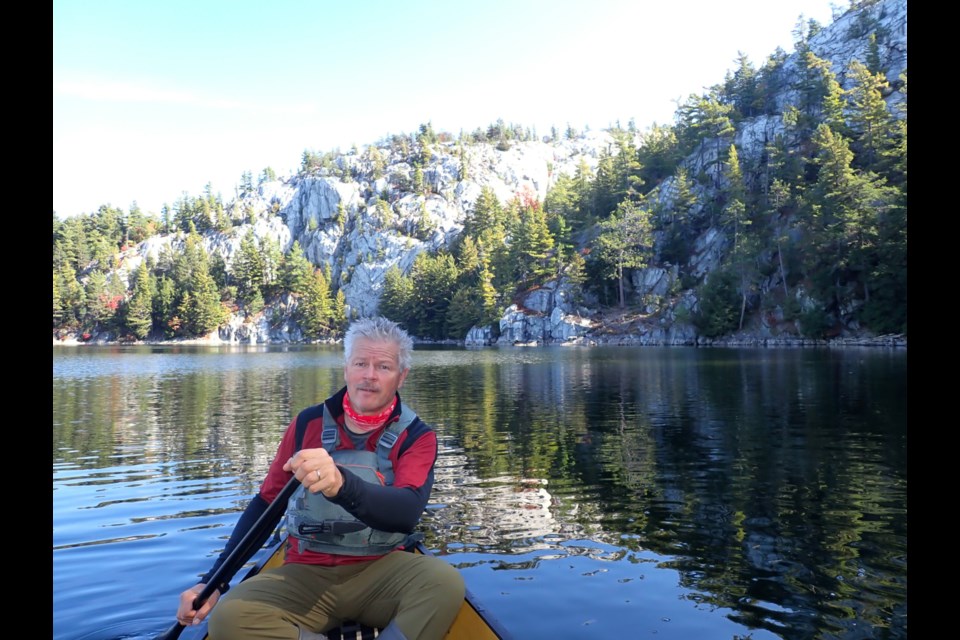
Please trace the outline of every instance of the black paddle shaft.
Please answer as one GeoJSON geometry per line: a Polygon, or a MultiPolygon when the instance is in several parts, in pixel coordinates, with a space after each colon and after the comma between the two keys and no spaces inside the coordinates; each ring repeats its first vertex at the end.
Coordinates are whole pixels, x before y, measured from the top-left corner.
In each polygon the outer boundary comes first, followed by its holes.
{"type": "MultiPolygon", "coordinates": [[[[235,574],[250,555],[254,554],[259,539],[265,534],[269,534],[268,528],[272,528],[278,516],[282,514],[294,492],[299,488],[300,483],[294,475],[288,482],[279,495],[275,498],[209,580],[194,601],[193,606],[194,610],[199,609],[212,595],[225,576],[235,574]]],[[[185,627],[179,621],[162,635],[158,636],[155,640],[177,640],[185,627]]]]}

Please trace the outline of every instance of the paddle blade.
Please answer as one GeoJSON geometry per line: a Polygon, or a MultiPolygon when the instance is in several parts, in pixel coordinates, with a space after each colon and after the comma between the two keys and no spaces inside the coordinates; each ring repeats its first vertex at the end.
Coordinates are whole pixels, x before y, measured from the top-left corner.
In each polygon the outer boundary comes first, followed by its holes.
{"type": "Polygon", "coordinates": [[[185,627],[178,622],[169,629],[164,633],[156,637],[155,640],[177,640],[180,636],[182,632],[185,627]]]}

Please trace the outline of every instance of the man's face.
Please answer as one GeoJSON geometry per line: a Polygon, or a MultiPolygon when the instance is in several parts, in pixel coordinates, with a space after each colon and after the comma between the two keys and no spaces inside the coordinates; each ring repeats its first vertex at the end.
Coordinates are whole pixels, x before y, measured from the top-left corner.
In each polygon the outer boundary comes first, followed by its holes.
{"type": "Polygon", "coordinates": [[[362,415],[374,415],[382,411],[393,401],[395,394],[405,380],[408,370],[401,370],[399,363],[399,347],[391,341],[376,341],[365,338],[357,338],[353,345],[353,354],[343,370],[352,408],[362,415]]]}

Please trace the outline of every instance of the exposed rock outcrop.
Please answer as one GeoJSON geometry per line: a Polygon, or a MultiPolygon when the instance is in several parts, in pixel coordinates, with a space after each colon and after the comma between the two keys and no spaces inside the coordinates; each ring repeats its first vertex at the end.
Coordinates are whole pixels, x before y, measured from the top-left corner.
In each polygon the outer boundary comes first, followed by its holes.
{"type": "MultiPolygon", "coordinates": [[[[394,266],[408,274],[418,254],[451,247],[484,187],[489,187],[503,203],[525,192],[542,201],[560,175],[573,176],[582,162],[595,171],[602,154],[615,143],[609,133],[600,131],[569,139],[515,142],[507,146],[475,143],[461,150],[453,141],[431,145],[431,159],[422,169],[423,190],[419,193],[410,188],[416,171],[409,158],[385,144],[377,146],[382,165],[375,167],[367,148],[338,156],[335,167],[264,183],[232,204],[232,217],[249,221],[221,233],[206,234],[202,242],[209,253],[219,255],[229,269],[247,232],[251,230],[256,238],[274,241],[287,252],[296,240],[310,263],[329,266],[333,288],[343,292],[350,311],[358,316],[376,313],[387,271],[394,266]]],[[[720,343],[699,337],[688,319],[699,303],[692,289],[682,287],[678,266],[665,264],[631,271],[627,283],[632,320],[616,323],[597,314],[597,300],[586,300],[565,281],[549,281],[516,298],[495,327],[473,327],[465,338],[468,345],[616,343],[691,345],[720,343]]],[[[906,66],[907,0],[884,0],[861,10],[848,12],[808,40],[811,52],[830,63],[842,86],[851,86],[847,71],[851,60],[866,60],[871,53],[866,32],[878,34],[876,51],[888,80],[895,89],[906,66]]],[[[297,302],[288,298],[269,306],[262,316],[252,320],[235,317],[217,332],[217,340],[239,343],[290,342],[302,340],[301,331],[290,318],[297,302]]],[[[786,133],[781,116],[764,115],[742,120],[732,138],[744,160],[759,158],[771,140],[786,133]]],[[[746,334],[725,339],[725,343],[808,344],[783,317],[782,309],[774,309],[754,319],[746,334]]],[[[727,233],[716,227],[708,227],[693,240],[693,257],[686,265],[688,275],[701,280],[716,269],[731,243],[727,233]]],[[[122,254],[119,273],[126,278],[147,257],[159,261],[165,252],[182,250],[183,234],[153,236],[122,254]]],[[[774,97],[780,113],[799,103],[800,57],[791,53],[782,68],[781,91],[774,97]]],[[[683,163],[691,173],[715,172],[723,146],[707,138],[683,163]]],[[[660,207],[671,207],[678,189],[672,176],[647,196],[660,207]]],[[[856,342],[858,327],[849,322],[836,338],[856,342]]],[[[885,97],[891,106],[906,99],[904,94],[894,89],[885,97]]],[[[779,274],[773,274],[762,285],[766,291],[781,286],[779,274]]],[[[792,291],[802,307],[809,302],[800,286],[792,291]]],[[[883,337],[880,342],[898,346],[906,340],[883,337]]]]}

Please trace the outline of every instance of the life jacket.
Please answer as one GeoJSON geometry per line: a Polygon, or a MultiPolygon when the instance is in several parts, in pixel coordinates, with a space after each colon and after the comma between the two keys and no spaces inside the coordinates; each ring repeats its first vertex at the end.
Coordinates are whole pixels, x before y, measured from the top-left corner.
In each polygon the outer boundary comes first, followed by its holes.
{"type": "MultiPolygon", "coordinates": [[[[371,528],[356,518],[345,509],[329,500],[321,492],[314,493],[301,486],[288,501],[286,523],[288,534],[298,542],[300,551],[307,550],[332,554],[366,556],[383,555],[403,545],[409,534],[401,532],[389,532],[371,528]]],[[[340,439],[338,426],[324,405],[321,442],[337,465],[348,469],[364,481],[386,486],[394,484],[393,466],[389,456],[404,430],[420,418],[404,405],[398,420],[390,424],[381,434],[375,451],[348,449],[337,449],[340,439]]],[[[297,425],[295,451],[301,450],[306,423],[297,425]]]]}

